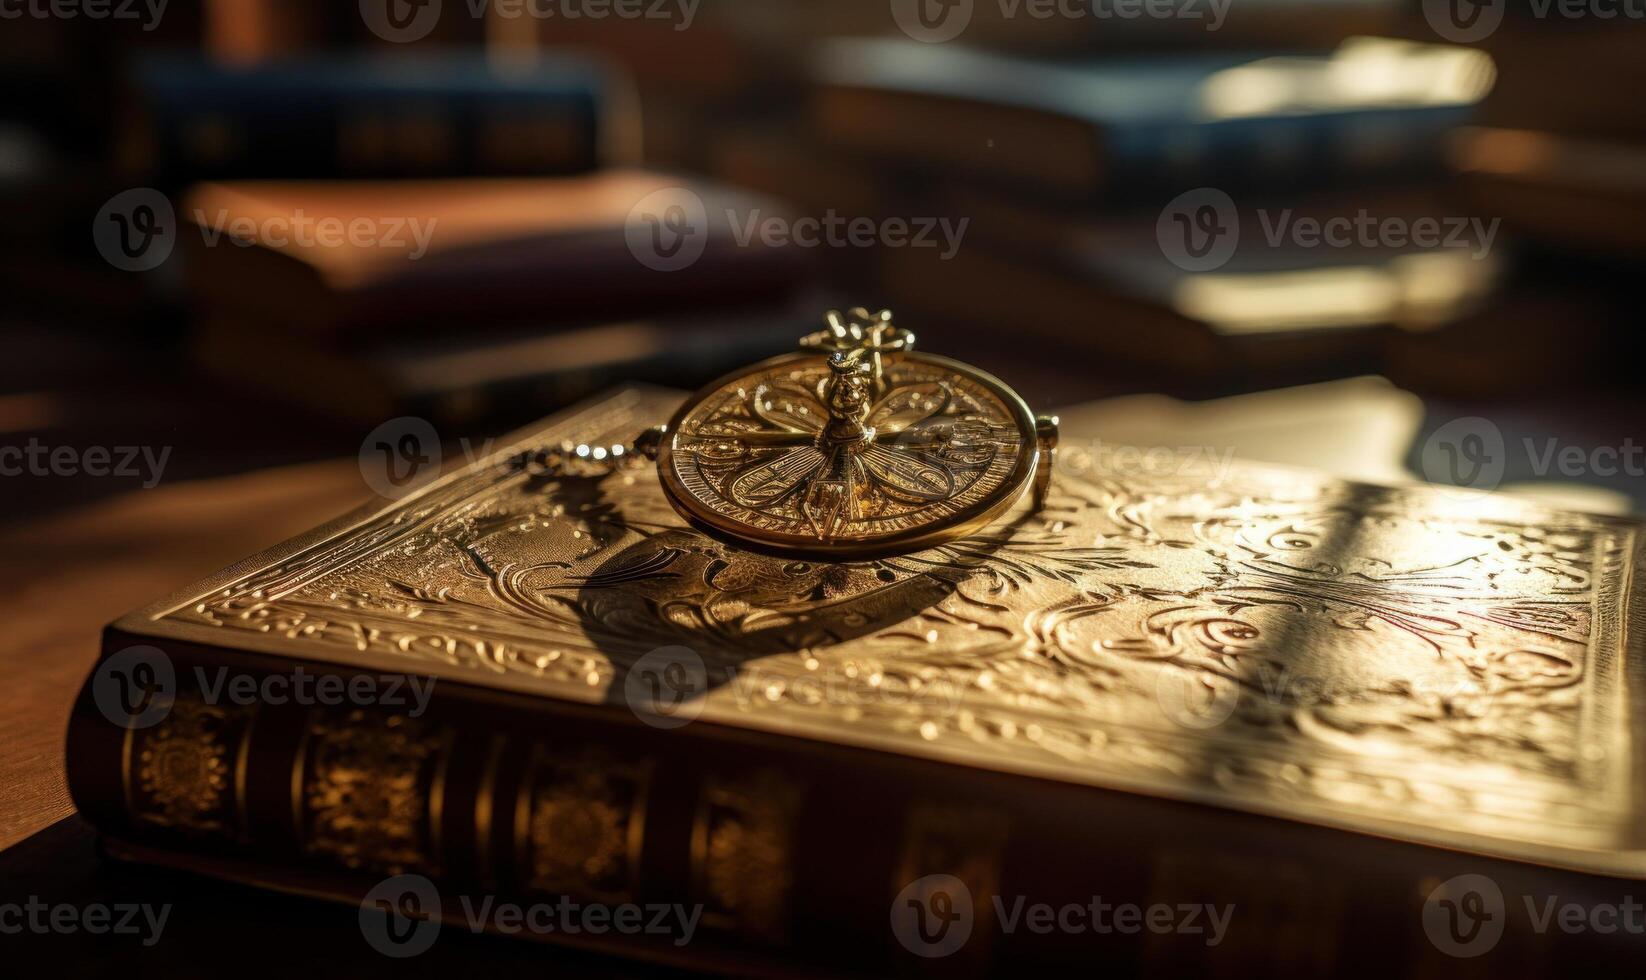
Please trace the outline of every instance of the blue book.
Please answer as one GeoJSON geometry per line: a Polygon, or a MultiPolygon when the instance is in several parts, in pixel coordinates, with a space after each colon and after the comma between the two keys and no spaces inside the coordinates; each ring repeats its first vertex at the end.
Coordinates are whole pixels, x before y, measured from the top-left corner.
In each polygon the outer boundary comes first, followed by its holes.
{"type": "Polygon", "coordinates": [[[358,178],[559,175],[588,172],[608,161],[609,150],[624,142],[623,81],[594,61],[559,57],[506,66],[475,52],[422,56],[328,56],[246,66],[226,65],[195,57],[165,56],[142,60],[135,69],[141,121],[136,129],[158,180],[176,183],[212,179],[271,178],[358,178]]]}
{"type": "Polygon", "coordinates": [[[1412,176],[1440,169],[1443,134],[1465,121],[1494,81],[1491,59],[1478,51],[1452,46],[1366,38],[1350,40],[1330,53],[1173,55],[1147,59],[1103,58],[1053,60],[994,53],[962,46],[876,39],[831,42],[820,50],[815,118],[825,137],[844,148],[946,175],[962,175],[1015,184],[1051,197],[1099,200],[1140,188],[1267,186],[1285,188],[1372,176],[1412,176]]]}

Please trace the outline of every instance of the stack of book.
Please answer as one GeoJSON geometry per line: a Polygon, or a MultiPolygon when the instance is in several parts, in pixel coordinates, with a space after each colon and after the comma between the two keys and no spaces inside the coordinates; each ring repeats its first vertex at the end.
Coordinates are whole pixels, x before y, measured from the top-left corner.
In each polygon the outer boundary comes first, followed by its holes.
{"type": "Polygon", "coordinates": [[[1387,373],[1398,382],[1433,393],[1469,397],[1496,397],[1540,389],[1590,389],[1623,368],[1610,353],[1620,342],[1619,331],[1635,319],[1631,281],[1646,253],[1646,115],[1631,94],[1646,77],[1638,52],[1645,36],[1637,21],[1538,17],[1530,8],[1510,7],[1501,25],[1478,44],[1494,61],[1497,79],[1470,126],[1460,128],[1446,141],[1451,189],[1460,207],[1500,222],[1503,235],[1518,241],[1521,258],[1514,288],[1487,312],[1464,319],[1447,330],[1393,336],[1387,352],[1387,373]]]}
{"type": "Polygon", "coordinates": [[[707,378],[792,341],[816,313],[796,306],[806,287],[807,267],[793,251],[740,243],[725,221],[711,222],[700,240],[692,227],[680,232],[682,247],[702,247],[688,268],[659,268],[635,242],[634,208],[657,193],[701,202],[706,214],[774,208],[773,203],[729,188],[632,169],[609,169],[581,177],[397,182],[230,182],[199,185],[185,201],[194,230],[184,237],[190,291],[198,315],[197,356],[219,376],[352,418],[371,420],[406,412],[463,423],[494,415],[539,412],[620,380],[647,376],[707,378]]]}
{"type": "Polygon", "coordinates": [[[1474,220],[1439,192],[1446,137],[1466,122],[1493,82],[1491,59],[1467,47],[1356,37],[1320,52],[1049,56],[879,38],[834,41],[820,49],[811,116],[830,153],[903,173],[925,193],[918,204],[966,229],[958,250],[884,249],[884,282],[906,309],[999,327],[1100,356],[1107,365],[1164,369],[1169,376],[1262,384],[1377,363],[1384,333],[1399,327],[1431,327],[1478,310],[1496,293],[1507,252],[1486,219],[1474,220]],[[1409,233],[1424,217],[1437,224],[1435,236],[1409,233]]]}
{"type": "Polygon", "coordinates": [[[1499,83],[1482,108],[1481,124],[1458,133],[1451,146],[1451,160],[1465,192],[1483,208],[1489,208],[1526,239],[1634,265],[1646,258],[1646,111],[1635,96],[1646,78],[1640,52],[1646,33],[1637,21],[1607,21],[1590,25],[1509,22],[1486,43],[1499,67],[1499,83]]]}
{"type": "Polygon", "coordinates": [[[815,318],[810,266],[801,253],[739,238],[740,226],[721,215],[778,215],[783,203],[722,184],[640,168],[632,81],[598,60],[543,54],[524,61],[465,54],[337,58],[232,66],[206,61],[150,60],[139,68],[142,110],[131,130],[156,185],[177,189],[181,257],[192,315],[195,358],[219,377],[356,421],[409,413],[455,423],[528,418],[622,379],[704,380],[788,344],[815,318]]]}
{"type": "Polygon", "coordinates": [[[727,5],[648,2],[641,17],[575,18],[518,18],[504,22],[512,53],[525,58],[543,58],[547,52],[575,50],[592,54],[619,68],[633,83],[632,99],[643,122],[639,135],[642,158],[647,165],[675,169],[702,170],[717,129],[727,119],[741,116],[781,98],[770,60],[759,45],[739,37],[729,28],[727,5]]]}

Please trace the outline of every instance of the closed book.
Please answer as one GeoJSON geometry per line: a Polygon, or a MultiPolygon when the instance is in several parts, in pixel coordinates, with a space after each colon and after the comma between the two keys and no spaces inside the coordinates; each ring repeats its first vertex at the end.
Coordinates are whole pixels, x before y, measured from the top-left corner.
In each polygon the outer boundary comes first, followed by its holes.
{"type": "Polygon", "coordinates": [[[195,362],[213,376],[236,387],[333,417],[372,426],[391,416],[417,416],[438,426],[513,425],[568,405],[620,382],[706,381],[759,358],[806,332],[825,303],[809,295],[793,303],[700,308],[688,313],[573,323],[452,331],[441,337],[373,339],[361,344],[337,344],[295,332],[252,311],[217,314],[194,325],[190,347],[195,362]]]}
{"type": "Polygon", "coordinates": [[[748,41],[782,53],[798,53],[821,37],[904,35],[927,41],[955,41],[1000,50],[1039,52],[1217,49],[1267,47],[1325,51],[1348,37],[1391,34],[1403,28],[1405,12],[1392,0],[1249,0],[1239,4],[1206,0],[1157,0],[1153,3],[1099,2],[1053,4],[1034,0],[995,0],[985,3],[918,3],[899,0],[887,10],[880,6],[817,6],[802,0],[770,0],[766,3],[729,7],[720,12],[748,41]]]}
{"type": "Polygon", "coordinates": [[[1639,136],[1627,139],[1574,136],[1551,130],[1492,127],[1464,127],[1453,136],[1448,149],[1461,192],[1476,210],[1497,215],[1520,236],[1592,255],[1636,264],[1646,255],[1646,140],[1639,136]]]}
{"type": "Polygon", "coordinates": [[[259,178],[384,178],[581,174],[609,163],[632,162],[638,124],[626,78],[592,59],[561,55],[524,62],[493,59],[478,51],[411,55],[331,55],[242,63],[175,55],[147,57],[135,65],[129,155],[167,186],[193,181],[259,178]]]}
{"type": "Polygon", "coordinates": [[[1094,200],[1209,184],[1220,187],[1286,187],[1435,172],[1441,163],[1439,136],[1468,119],[1472,106],[1491,86],[1491,61],[1482,53],[1457,47],[1371,38],[1350,40],[1329,54],[1206,54],[1137,58],[1034,59],[948,45],[874,39],[830,42],[818,54],[814,115],[821,133],[853,151],[916,164],[946,175],[967,175],[1013,185],[1048,198],[1094,200]]]}
{"type": "Polygon", "coordinates": [[[610,445],[669,415],[679,396],[630,388],[503,439],[495,451],[184,589],[114,623],[69,725],[68,774],[74,799],[113,855],[360,905],[365,938],[400,956],[466,927],[721,970],[845,973],[973,972],[1102,963],[1113,969],[1449,975],[1467,953],[1510,975],[1557,963],[1620,968],[1637,949],[1636,934],[1549,928],[1545,900],[1618,908],[1646,874],[1642,821],[1641,526],[1485,494],[1355,484],[1305,470],[1104,452],[1101,443],[1066,433],[1047,509],[1013,513],[979,536],[914,554],[849,565],[762,556],[702,536],[676,517],[646,464],[600,476],[543,462],[564,440],[610,445]]]}
{"type": "Polygon", "coordinates": [[[1497,82],[1481,106],[1480,123],[1497,127],[1545,130],[1574,136],[1630,141],[1646,137],[1646,114],[1633,94],[1646,82],[1646,68],[1638,55],[1646,35],[1639,17],[1560,17],[1558,6],[1542,17],[1535,14],[1540,4],[1527,0],[1526,6],[1509,17],[1479,44],[1496,63],[1497,82]]]}
{"type": "Polygon", "coordinates": [[[978,324],[1010,323],[1018,335],[1093,359],[1092,376],[1160,370],[1174,384],[1240,379],[1253,387],[1318,378],[1376,362],[1389,329],[1426,331],[1492,306],[1512,265],[1509,245],[1492,219],[1478,216],[1423,185],[1387,188],[1373,193],[1235,197],[1205,191],[1152,214],[1115,214],[1040,206],[957,182],[942,194],[940,210],[966,222],[963,243],[947,258],[930,250],[884,249],[884,276],[898,302],[940,318],[978,324]]]}
{"type": "Polygon", "coordinates": [[[784,300],[810,280],[810,264],[800,250],[769,247],[757,236],[741,239],[741,226],[721,215],[780,215],[782,203],[724,185],[636,169],[613,169],[572,177],[397,181],[247,181],[199,184],[183,200],[183,257],[190,301],[202,315],[247,313],[279,322],[293,332],[357,342],[373,338],[443,337],[459,332],[642,316],[687,306],[734,306],[784,300]]]}

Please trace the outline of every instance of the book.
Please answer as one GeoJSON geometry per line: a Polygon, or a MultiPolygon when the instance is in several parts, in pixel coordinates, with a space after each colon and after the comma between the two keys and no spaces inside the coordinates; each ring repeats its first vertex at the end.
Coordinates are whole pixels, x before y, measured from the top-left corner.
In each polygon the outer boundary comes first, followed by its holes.
{"type": "Polygon", "coordinates": [[[884,276],[897,302],[934,318],[976,324],[1011,323],[1018,334],[1102,359],[1097,368],[1163,370],[1175,384],[1241,378],[1251,386],[1316,379],[1333,370],[1363,371],[1377,360],[1388,328],[1433,329],[1488,305],[1512,269],[1511,248],[1489,217],[1477,217],[1421,185],[1381,189],[1375,193],[1196,198],[1154,214],[1107,213],[1043,207],[958,181],[942,192],[938,211],[967,221],[962,245],[946,258],[910,249],[883,251],[884,276]],[[1192,221],[1206,208],[1216,212],[1218,253],[1207,251],[1203,267],[1174,242],[1190,245],[1174,215],[1192,221]],[[1297,237],[1296,230],[1335,227],[1333,248],[1320,238],[1297,237]],[[1420,241],[1409,232],[1420,219],[1431,223],[1434,234],[1420,241]],[[1400,238],[1380,235],[1383,227],[1400,228],[1400,238]]]}
{"type": "Polygon", "coordinates": [[[268,178],[422,178],[478,176],[532,176],[584,173],[607,164],[635,163],[639,126],[626,78],[592,58],[546,54],[529,62],[490,58],[480,51],[439,54],[313,55],[256,62],[227,62],[177,55],[140,58],[133,70],[133,113],[127,123],[125,157],[164,187],[196,181],[268,178]]]}
{"type": "Polygon", "coordinates": [[[1427,393],[1430,397],[1482,401],[1508,400],[1536,392],[1596,390],[1629,381],[1630,365],[1615,356],[1634,311],[1634,300],[1622,286],[1629,276],[1588,261],[1592,268],[1576,270],[1545,256],[1532,256],[1511,285],[1499,291],[1484,305],[1434,329],[1395,330],[1384,333],[1383,370],[1398,384],[1427,393]]]}
{"type": "Polygon", "coordinates": [[[200,48],[216,62],[245,64],[290,56],[307,48],[323,47],[331,23],[322,6],[304,0],[203,0],[200,48]]]}
{"type": "Polygon", "coordinates": [[[1638,263],[1646,252],[1646,140],[1573,136],[1557,131],[1479,126],[1462,128],[1450,138],[1449,155],[1461,194],[1475,209],[1500,216],[1518,235],[1590,255],[1638,263]]]}
{"type": "Polygon", "coordinates": [[[1646,115],[1629,93],[1646,82],[1646,73],[1638,54],[1645,35],[1637,18],[1594,18],[1533,17],[1530,10],[1520,10],[1480,44],[1496,65],[1496,84],[1481,104],[1478,121],[1485,125],[1513,129],[1545,130],[1574,136],[1634,141],[1646,136],[1646,115]],[[1572,95],[1580,85],[1583,97],[1572,95]]]}
{"type": "Polygon", "coordinates": [[[1303,50],[1328,50],[1349,36],[1386,35],[1403,26],[1402,0],[1256,0],[1224,6],[1199,0],[1160,0],[1149,6],[1099,3],[1058,6],[1015,0],[922,7],[901,2],[887,6],[818,6],[802,0],[771,0],[765,3],[728,7],[720,12],[749,42],[796,55],[822,37],[863,37],[907,35],[932,41],[959,41],[996,50],[1065,53],[1076,50],[1179,51],[1187,49],[1281,47],[1303,50]]]}
{"type": "Polygon", "coordinates": [[[361,922],[400,943],[460,924],[716,970],[912,971],[943,952],[946,972],[1064,966],[1100,958],[1115,969],[1437,973],[1453,969],[1441,902],[1459,902],[1458,875],[1486,876],[1510,913],[1485,963],[1625,965],[1632,935],[1538,931],[1522,919],[1520,895],[1619,902],[1646,876],[1640,762],[1642,526],[1484,494],[1357,484],[1299,469],[1181,459],[1128,464],[1065,434],[1049,505],[956,544],[877,562],[839,565],[763,557],[704,538],[675,516],[645,465],[599,477],[544,469],[538,453],[570,441],[616,443],[671,412],[678,394],[629,388],[550,419],[396,501],[379,501],[119,619],[71,717],[67,754],[71,794],[112,855],[362,905],[361,922]],[[1182,929],[1030,930],[1010,909],[1098,905],[1235,907],[1218,944],[1182,929]],[[555,907],[690,909],[700,929],[569,933],[474,917],[474,909],[523,902],[555,907]],[[400,678],[403,703],[358,694],[349,704],[223,696],[300,670],[363,685],[400,678]],[[920,932],[919,907],[949,925],[920,932]]]}
{"type": "Polygon", "coordinates": [[[540,51],[539,57],[570,50],[595,53],[619,66],[643,90],[664,90],[698,99],[730,96],[759,84],[758,47],[732,35],[726,27],[724,10],[680,2],[658,3],[654,0],[645,16],[605,18],[525,17],[518,29],[526,42],[540,51]]]}
{"type": "Polygon", "coordinates": [[[817,215],[831,210],[848,215],[880,215],[892,211],[896,178],[860,159],[838,154],[794,127],[749,126],[728,132],[710,150],[710,171],[719,180],[782,199],[817,215]]]}
{"type": "MultiPolygon", "coordinates": [[[[851,218],[895,215],[910,201],[924,200],[923,182],[904,179],[899,175],[821,144],[812,134],[787,126],[744,126],[725,133],[712,144],[706,170],[718,180],[788,202],[795,215],[826,223],[833,216],[851,218]]],[[[874,291],[881,268],[878,248],[827,248],[819,261],[832,281],[874,291]]]]}
{"type": "Polygon", "coordinates": [[[757,237],[739,242],[740,227],[723,213],[781,215],[782,203],[716,183],[633,169],[612,169],[575,177],[410,181],[251,181],[202,184],[186,195],[180,217],[196,226],[183,235],[184,272],[192,304],[202,317],[249,314],[259,322],[277,322],[285,332],[364,342],[371,338],[447,337],[460,333],[657,314],[684,304],[710,308],[780,302],[809,282],[809,263],[799,250],[767,247],[757,237]],[[667,237],[675,250],[702,245],[696,259],[666,270],[652,267],[630,239],[639,230],[667,237]],[[669,194],[678,197],[683,225],[650,229],[638,222],[639,209],[653,201],[661,222],[669,194]]]}
{"type": "Polygon", "coordinates": [[[1433,173],[1440,169],[1439,136],[1463,122],[1492,83],[1492,63],[1484,53],[1460,47],[1358,37],[1325,55],[1219,53],[1138,58],[1033,59],[949,45],[870,39],[832,41],[819,49],[813,119],[824,136],[852,151],[923,166],[941,175],[964,175],[1019,187],[1049,199],[1097,200],[1171,187],[1173,194],[1199,185],[1295,188],[1304,184],[1433,173]]]}
{"type": "Polygon", "coordinates": [[[442,428],[499,423],[513,425],[563,407],[620,382],[705,382],[789,344],[813,325],[816,310],[830,305],[804,292],[791,303],[696,308],[691,313],[457,331],[419,339],[382,338],[345,346],[285,330],[280,322],[250,312],[225,314],[196,323],[191,335],[192,359],[214,378],[334,417],[370,425],[398,416],[421,417],[442,428]]]}

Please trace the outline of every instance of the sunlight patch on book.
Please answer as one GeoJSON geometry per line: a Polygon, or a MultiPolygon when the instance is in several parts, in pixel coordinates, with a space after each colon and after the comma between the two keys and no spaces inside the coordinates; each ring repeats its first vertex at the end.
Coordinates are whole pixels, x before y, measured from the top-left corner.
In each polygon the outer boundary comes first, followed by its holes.
{"type": "Polygon", "coordinates": [[[1329,57],[1274,56],[1217,72],[1202,83],[1198,102],[1206,118],[1224,119],[1292,113],[1428,106],[1470,105],[1482,99],[1495,83],[1496,67],[1488,54],[1468,48],[1374,38],[1351,38],[1329,57]]]}

